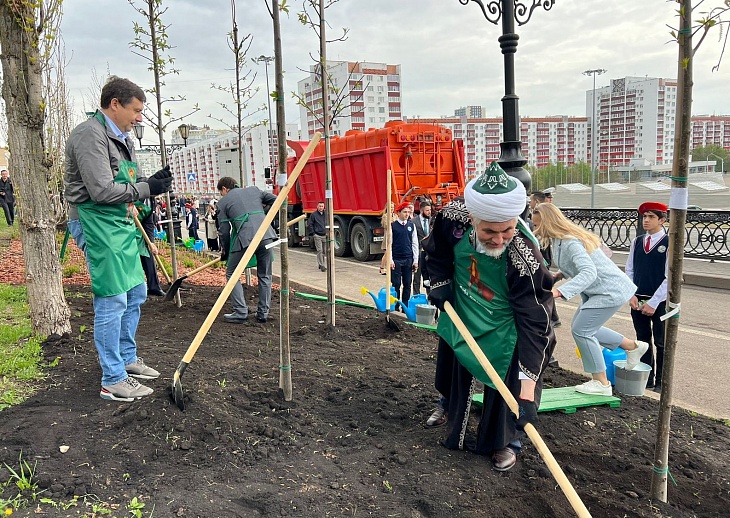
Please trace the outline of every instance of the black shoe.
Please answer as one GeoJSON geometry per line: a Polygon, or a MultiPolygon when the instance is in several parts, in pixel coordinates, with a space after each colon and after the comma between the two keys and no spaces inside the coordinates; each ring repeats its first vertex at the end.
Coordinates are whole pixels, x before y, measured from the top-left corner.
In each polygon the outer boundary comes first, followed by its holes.
{"type": "Polygon", "coordinates": [[[160,289],[153,289],[147,291],[148,296],[152,295],[153,296],[165,296],[166,294],[165,292],[160,289]]]}
{"type": "Polygon", "coordinates": [[[257,316],[256,319],[257,322],[260,323],[265,323],[269,320],[268,319],[267,317],[263,317],[257,316]]]}
{"type": "Polygon", "coordinates": [[[224,314],[223,318],[225,322],[230,323],[243,323],[247,321],[248,320],[248,316],[243,316],[237,313],[231,313],[229,314],[224,314]]]}
{"type": "Polygon", "coordinates": [[[563,323],[559,320],[554,320],[556,321],[552,321],[552,324],[553,328],[557,328],[561,326],[562,324],[563,323]]]}
{"type": "Polygon", "coordinates": [[[324,266],[322,266],[320,267],[319,268],[321,272],[326,272],[327,270],[328,269],[324,266]]]}
{"type": "Polygon", "coordinates": [[[559,367],[559,363],[557,359],[552,356],[551,356],[549,360],[548,366],[550,367],[557,368],[559,367]]]}

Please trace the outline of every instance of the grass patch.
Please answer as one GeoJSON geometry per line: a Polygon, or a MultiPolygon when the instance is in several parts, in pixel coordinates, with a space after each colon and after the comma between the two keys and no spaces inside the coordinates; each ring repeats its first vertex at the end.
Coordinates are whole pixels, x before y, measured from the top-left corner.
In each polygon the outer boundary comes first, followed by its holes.
{"type": "Polygon", "coordinates": [[[42,368],[43,353],[41,337],[33,336],[25,287],[20,287],[0,284],[0,343],[0,410],[19,403],[35,392],[35,382],[45,378],[42,368]]]}

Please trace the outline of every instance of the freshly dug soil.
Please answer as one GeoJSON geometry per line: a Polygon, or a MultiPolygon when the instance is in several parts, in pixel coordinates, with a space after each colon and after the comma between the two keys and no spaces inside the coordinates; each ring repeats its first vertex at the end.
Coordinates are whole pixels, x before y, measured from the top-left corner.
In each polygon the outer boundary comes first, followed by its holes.
{"type": "MultiPolygon", "coordinates": [[[[160,379],[148,382],[155,394],[134,403],[107,402],[99,398],[100,371],[92,338],[93,313],[88,286],[69,287],[67,299],[72,308],[74,336],[44,344],[47,360],[60,359],[39,393],[23,404],[0,412],[0,462],[17,469],[21,457],[35,467],[35,478],[51,503],[33,503],[13,516],[49,516],[92,516],[93,507],[111,509],[113,516],[131,516],[127,507],[135,497],[145,505],[142,516],[219,517],[291,516],[508,517],[574,516],[568,502],[528,439],[515,468],[505,474],[494,471],[488,458],[439,446],[446,428],[427,428],[424,424],[436,402],[433,381],[437,338],[433,333],[404,324],[400,334],[387,329],[382,314],[360,308],[337,305],[337,328],[325,326],[326,303],[291,297],[291,347],[294,399],[287,403],[279,392],[279,294],[275,291],[269,323],[227,324],[220,314],[183,377],[187,408],[181,412],[170,399],[171,376],[220,292],[220,288],[188,285],[182,292],[183,308],[155,299],[145,304],[137,336],[140,356],[163,373],[160,379]],[[75,495],[80,497],[75,507],[63,508],[75,495]]],[[[670,465],[675,484],[669,483],[669,505],[650,501],[649,492],[659,404],[648,398],[623,397],[620,408],[592,407],[569,414],[558,412],[542,414],[537,428],[594,517],[727,516],[730,512],[730,426],[677,408],[672,417],[670,465]]],[[[544,378],[549,387],[569,386],[582,381],[578,375],[551,368],[544,378]]],[[[9,499],[19,492],[13,483],[1,488],[0,498],[9,499]]],[[[0,467],[0,483],[9,480],[9,471],[0,467]]],[[[247,291],[255,299],[256,288],[247,291]]]]}

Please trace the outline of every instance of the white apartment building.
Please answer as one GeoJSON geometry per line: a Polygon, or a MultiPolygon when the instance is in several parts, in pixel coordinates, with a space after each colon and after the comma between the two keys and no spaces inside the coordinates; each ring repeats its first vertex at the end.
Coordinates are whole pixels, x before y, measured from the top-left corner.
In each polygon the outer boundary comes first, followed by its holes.
{"type": "MultiPolygon", "coordinates": [[[[277,139],[273,136],[273,149],[268,146],[267,128],[262,125],[245,128],[243,135],[243,178],[239,178],[237,134],[229,131],[223,133],[219,130],[209,130],[212,137],[191,143],[192,138],[188,138],[188,145],[173,152],[169,160],[173,176],[173,192],[196,194],[217,195],[216,185],[221,177],[230,176],[238,180],[243,187],[256,186],[264,190],[271,190],[275,179],[278,153],[276,145],[277,139]]],[[[297,124],[287,124],[287,140],[300,140],[300,132],[297,124]]],[[[156,157],[157,163],[151,172],[159,170],[159,155],[146,150],[137,153],[138,160],[141,154],[156,157]]]]}
{"type": "Polygon", "coordinates": [[[692,117],[692,132],[690,145],[691,149],[712,145],[720,146],[729,151],[730,151],[730,116],[701,115],[692,117]]]}
{"type": "MultiPolygon", "coordinates": [[[[553,163],[562,163],[567,165],[586,160],[586,148],[587,122],[585,117],[554,116],[542,118],[522,118],[520,124],[522,147],[522,153],[530,165],[540,167],[553,163]]],[[[469,118],[462,116],[456,117],[425,119],[417,119],[421,122],[441,125],[451,129],[454,138],[462,139],[464,143],[465,163],[465,173],[468,180],[483,172],[491,162],[499,158],[501,151],[500,144],[503,140],[503,129],[502,118],[469,118]]]]}
{"type": "MultiPolygon", "coordinates": [[[[332,134],[343,135],[349,130],[361,130],[383,127],[388,120],[401,120],[401,80],[400,65],[392,65],[381,63],[337,61],[327,61],[326,67],[330,80],[329,105],[336,104],[338,97],[343,107],[337,117],[332,120],[332,134]]],[[[322,102],[323,98],[319,65],[311,65],[309,77],[298,82],[297,89],[306,106],[300,106],[300,116],[302,135],[306,138],[311,138],[315,132],[321,130],[322,102]]]]}

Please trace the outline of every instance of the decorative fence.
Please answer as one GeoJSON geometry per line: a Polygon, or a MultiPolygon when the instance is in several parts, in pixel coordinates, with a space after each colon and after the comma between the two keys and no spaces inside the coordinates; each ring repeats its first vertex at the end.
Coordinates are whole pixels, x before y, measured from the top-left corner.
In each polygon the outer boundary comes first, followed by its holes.
{"type": "MultiPolygon", "coordinates": [[[[685,257],[715,260],[730,261],[730,248],[728,242],[730,238],[730,211],[710,211],[692,210],[687,212],[685,247],[685,257]]],[[[594,209],[562,208],[562,212],[568,219],[599,235],[608,247],[616,251],[628,251],[631,243],[638,233],[643,234],[637,209],[594,209]]]]}

